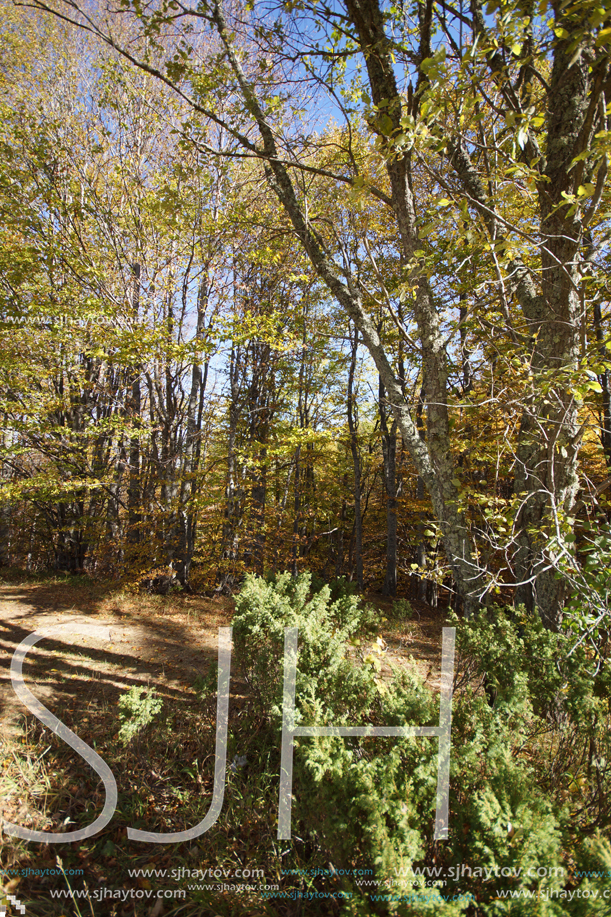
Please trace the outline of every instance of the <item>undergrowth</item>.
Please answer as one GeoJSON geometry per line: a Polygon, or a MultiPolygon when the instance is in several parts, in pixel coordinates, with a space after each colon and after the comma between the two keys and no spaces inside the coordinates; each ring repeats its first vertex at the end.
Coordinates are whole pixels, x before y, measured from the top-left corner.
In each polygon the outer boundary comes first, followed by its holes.
{"type": "MultiPolygon", "coordinates": [[[[594,660],[587,646],[567,654],[567,635],[547,633],[536,619],[491,609],[472,622],[456,622],[458,643],[453,710],[449,840],[437,843],[433,837],[437,768],[436,739],[311,737],[296,740],[291,840],[278,841],[277,824],[281,737],[284,628],[299,628],[296,699],[298,722],[314,725],[436,725],[440,714],[437,694],[403,669],[390,678],[382,672],[383,641],[377,634],[377,613],[339,585],[334,589],[286,574],[273,578],[247,577],[236,604],[225,801],[218,821],[206,834],[187,844],[149,845],[128,840],[127,828],[164,832],[185,830],[203,820],[212,800],[216,718],[216,673],[213,665],[184,690],[139,685],[121,693],[110,681],[84,698],[67,699],[53,711],[104,758],[117,778],[120,799],[113,820],[102,833],[75,845],[30,844],[5,836],[0,857],[5,891],[18,895],[33,917],[94,913],[94,917],[210,917],[284,917],[387,914],[493,917],[509,914],[519,917],[607,917],[611,912],[611,851],[607,839],[611,819],[610,674],[608,658],[594,660]],[[50,890],[67,889],[66,881],[76,890],[123,889],[135,892],[128,909],[117,900],[53,900],[50,890]],[[156,911],[145,895],[162,889],[185,892],[156,911]],[[261,871],[255,880],[235,879],[236,870],[261,871]],[[235,893],[218,887],[218,882],[253,886],[235,893]],[[205,869],[229,874],[205,881],[205,869]],[[133,869],[146,869],[149,875],[129,875],[133,869]],[[23,875],[28,868],[47,872],[23,875]]],[[[90,824],[101,809],[105,793],[94,772],[58,738],[28,716],[18,742],[4,741],[0,785],[4,819],[41,830],[63,831],[90,824]]]]}

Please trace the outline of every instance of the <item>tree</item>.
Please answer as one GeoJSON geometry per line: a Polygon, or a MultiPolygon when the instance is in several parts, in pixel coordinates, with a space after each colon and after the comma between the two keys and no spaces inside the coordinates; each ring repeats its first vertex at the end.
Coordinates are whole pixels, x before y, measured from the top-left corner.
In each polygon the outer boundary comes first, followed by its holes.
{"type": "Polygon", "coordinates": [[[47,66],[43,73],[17,59],[4,62],[7,95],[12,103],[4,118],[2,203],[5,258],[0,266],[4,348],[0,382],[5,423],[4,468],[12,472],[3,492],[34,507],[36,525],[44,524],[60,570],[78,571],[89,561],[113,569],[124,562],[136,569],[170,565],[186,587],[194,548],[205,414],[207,367],[215,342],[214,326],[219,307],[211,271],[225,232],[217,219],[225,172],[207,168],[192,147],[180,157],[164,132],[177,113],[166,97],[148,92],[141,73],[119,65],[116,59],[98,59],[97,77],[82,95],[81,50],[71,55],[61,33],[31,30],[31,39],[47,66]],[[55,95],[58,80],[64,86],[59,103],[55,95]],[[204,207],[203,183],[211,203],[204,207]],[[153,527],[155,539],[141,537],[153,527]]]}
{"type": "Polygon", "coordinates": [[[492,540],[506,555],[505,582],[514,587],[517,600],[537,607],[548,628],[560,626],[564,584],[557,575],[559,542],[565,551],[577,489],[582,397],[588,388],[583,328],[584,292],[605,235],[597,216],[605,188],[608,138],[605,103],[609,88],[608,13],[581,0],[567,5],[494,5],[486,19],[478,0],[466,11],[429,0],[407,9],[380,5],[379,0],[347,0],[339,7],[284,4],[260,14],[252,8],[224,10],[222,4],[161,4],[154,10],[123,4],[153,55],[130,50],[114,24],[72,0],[60,0],[57,7],[36,4],[92,31],[141,69],[172,87],[192,112],[187,131],[191,142],[217,156],[240,156],[258,161],[315,272],[357,328],[374,361],[403,442],[429,494],[456,588],[470,614],[493,582],[482,560],[482,529],[474,524],[469,502],[476,492],[462,458],[453,413],[476,405],[475,387],[467,380],[457,398],[452,376],[457,364],[466,380],[472,368],[469,351],[495,354],[490,379],[512,372],[521,422],[511,432],[514,498],[504,507],[513,529],[503,543],[500,527],[492,540]],[[416,400],[411,400],[392,347],[380,334],[358,263],[347,255],[346,226],[319,204],[333,193],[348,212],[369,201],[394,225],[399,269],[380,301],[420,367],[425,439],[418,430],[416,400]],[[323,134],[298,128],[302,101],[294,86],[321,94],[344,127],[323,134]],[[239,146],[214,145],[211,124],[239,146]],[[481,311],[484,287],[492,307],[492,319],[481,311]],[[175,26],[173,42],[160,38],[164,24],[175,26]],[[456,333],[462,345],[453,351],[456,333]]]}

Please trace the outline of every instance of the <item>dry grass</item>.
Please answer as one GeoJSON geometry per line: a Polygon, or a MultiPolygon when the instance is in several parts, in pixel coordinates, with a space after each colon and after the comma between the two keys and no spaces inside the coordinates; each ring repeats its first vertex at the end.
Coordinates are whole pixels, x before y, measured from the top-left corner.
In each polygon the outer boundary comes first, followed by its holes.
{"type": "MultiPolygon", "coordinates": [[[[228,773],[223,813],[207,835],[190,844],[154,845],[136,844],[127,839],[127,827],[164,832],[182,830],[199,822],[208,811],[212,791],[216,718],[216,687],[214,677],[218,627],[230,624],[233,601],[195,596],[149,596],[78,577],[37,580],[12,577],[0,587],[1,642],[4,650],[3,719],[15,728],[3,741],[0,786],[6,820],[40,830],[66,831],[91,823],[102,808],[103,787],[87,764],[11,699],[7,668],[13,647],[41,624],[56,623],[75,615],[110,626],[111,643],[93,639],[44,641],[28,657],[24,670],[32,690],[74,731],[106,760],[117,779],[120,803],[111,823],[97,837],[65,846],[29,844],[5,836],[0,853],[1,870],[58,870],[56,855],[59,850],[65,875],[4,875],[4,889],[19,895],[31,917],[85,917],[91,911],[95,917],[234,917],[261,917],[297,914],[297,901],[264,901],[258,891],[233,894],[188,890],[186,899],[165,902],[160,912],[148,901],[114,902],[60,901],[52,899],[49,890],[73,888],[151,890],[187,887],[189,879],[139,879],[129,875],[129,869],[142,867],[162,869],[263,868],[268,883],[303,889],[310,881],[281,875],[282,868],[317,865],[317,850],[298,841],[280,848],[276,839],[277,781],[279,762],[271,754],[263,761],[258,743],[258,725],[243,717],[245,684],[232,672],[230,761],[246,757],[246,765],[228,773]],[[154,689],[165,703],[161,715],[125,748],[118,740],[118,698],[134,685],[154,689]]],[[[390,663],[414,667],[434,685],[439,671],[443,617],[420,605],[409,622],[393,622],[391,604],[370,595],[380,611],[380,632],[384,645],[381,676],[390,677],[390,663]]],[[[330,900],[324,913],[335,912],[330,900]]]]}

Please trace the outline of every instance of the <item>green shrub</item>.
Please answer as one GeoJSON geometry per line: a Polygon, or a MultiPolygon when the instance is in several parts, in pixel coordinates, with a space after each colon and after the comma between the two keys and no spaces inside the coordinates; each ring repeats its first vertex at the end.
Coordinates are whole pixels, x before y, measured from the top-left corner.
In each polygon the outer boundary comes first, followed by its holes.
{"type": "Polygon", "coordinates": [[[358,631],[371,624],[371,611],[360,605],[356,596],[347,596],[330,603],[330,588],[326,585],[317,593],[311,593],[309,572],[293,578],[290,573],[282,573],[271,582],[249,574],[236,601],[236,613],[233,620],[233,636],[236,655],[253,690],[257,694],[262,708],[269,715],[273,707],[277,716],[281,705],[284,646],[284,631],[286,627],[299,627],[300,659],[298,670],[298,687],[307,690],[307,685],[316,686],[324,692],[337,690],[338,672],[347,673],[351,668],[346,658],[346,646],[358,631]]]}
{"type": "Polygon", "coordinates": [[[593,672],[586,648],[568,654],[574,643],[570,634],[545,631],[538,617],[513,616],[495,607],[458,628],[459,663],[458,690],[453,707],[451,844],[444,857],[449,864],[474,863],[491,868],[505,865],[523,869],[520,880],[512,886],[539,894],[539,900],[495,901],[497,889],[511,889],[512,881],[476,886],[482,914],[580,914],[604,912],[587,909],[586,899],[566,900],[560,896],[563,889],[581,887],[575,862],[583,835],[611,823],[610,671],[608,663],[593,672]],[[563,867],[564,875],[525,879],[529,869],[563,867]]]}
{"type": "Polygon", "coordinates": [[[316,573],[307,571],[306,575],[310,577],[310,589],[311,593],[317,593],[327,586],[330,591],[331,602],[357,595],[358,591],[358,584],[350,580],[344,575],[334,578],[327,583],[325,579],[316,573]]]}
{"type": "MultiPolygon", "coordinates": [[[[413,868],[436,865],[447,873],[442,891],[424,887],[423,877],[410,875],[404,888],[391,887],[395,900],[380,902],[348,878],[343,884],[354,896],[342,904],[345,915],[394,914],[541,917],[596,915],[585,898],[568,901],[566,890],[580,886],[577,863],[606,862],[608,846],[582,844],[584,833],[609,827],[610,736],[608,662],[593,671],[585,647],[567,654],[568,635],[546,632],[538,619],[490,609],[471,622],[457,622],[458,654],[452,733],[449,841],[435,844],[433,838],[437,769],[437,742],[431,739],[310,737],[296,740],[293,781],[293,834],[304,838],[326,863],[369,870],[383,893],[385,881],[413,868]],[[474,895],[473,902],[449,900],[453,895],[474,895]],[[524,892],[521,898],[504,897],[514,891],[524,892]],[[420,901],[408,897],[421,892],[420,901]]],[[[298,723],[316,725],[437,725],[440,707],[433,693],[401,669],[390,682],[382,679],[370,631],[373,616],[351,596],[332,602],[328,586],[313,594],[308,573],[294,579],[284,573],[271,582],[248,576],[238,600],[234,626],[236,654],[252,686],[251,713],[262,726],[261,738],[269,760],[271,747],[280,745],[284,628],[299,627],[296,702],[298,723]]],[[[592,887],[602,888],[603,877],[591,877],[592,887]]]]}
{"type": "MultiPolygon", "coordinates": [[[[328,586],[311,596],[309,573],[294,579],[283,573],[272,583],[249,575],[237,600],[233,623],[236,658],[250,681],[259,718],[268,715],[272,742],[280,742],[284,628],[299,627],[296,701],[298,722],[317,725],[436,725],[438,710],[429,691],[405,672],[396,673],[392,689],[380,677],[377,666],[356,660],[356,645],[365,637],[371,614],[351,595],[331,603],[328,586]]],[[[436,773],[436,744],[428,739],[406,739],[318,737],[298,740],[296,747],[293,790],[296,800],[293,816],[293,833],[305,830],[323,845],[329,861],[371,870],[380,882],[424,856],[425,840],[433,832],[436,773]]],[[[351,913],[361,900],[366,913],[395,912],[394,905],[373,904],[355,885],[351,888],[355,896],[347,908],[351,913]]],[[[460,914],[465,907],[444,904],[433,895],[429,904],[419,904],[419,913],[460,914]]]]}
{"type": "Polygon", "coordinates": [[[395,621],[408,621],[414,616],[414,611],[410,602],[402,597],[393,601],[393,602],[390,614],[390,618],[395,621]]]}
{"type": "Polygon", "coordinates": [[[134,686],[130,689],[118,700],[119,712],[119,717],[121,724],[118,734],[119,739],[125,746],[147,726],[151,723],[156,715],[162,710],[163,700],[156,696],[156,691],[134,686]]]}
{"type": "Polygon", "coordinates": [[[568,903],[567,912],[573,917],[611,917],[611,843],[598,831],[591,837],[587,837],[576,846],[574,877],[582,894],[568,903]],[[588,892],[590,897],[585,897],[584,892],[588,892]]]}
{"type": "Polygon", "coordinates": [[[464,664],[463,671],[474,685],[485,675],[487,684],[494,688],[494,713],[511,727],[515,736],[514,742],[528,750],[529,759],[536,771],[538,785],[559,804],[569,804],[574,827],[586,832],[611,825],[611,664],[600,657],[597,665],[594,650],[585,644],[576,647],[571,631],[552,633],[544,628],[538,616],[530,617],[521,612],[516,619],[494,607],[474,621],[463,623],[459,629],[459,645],[464,664]]]}

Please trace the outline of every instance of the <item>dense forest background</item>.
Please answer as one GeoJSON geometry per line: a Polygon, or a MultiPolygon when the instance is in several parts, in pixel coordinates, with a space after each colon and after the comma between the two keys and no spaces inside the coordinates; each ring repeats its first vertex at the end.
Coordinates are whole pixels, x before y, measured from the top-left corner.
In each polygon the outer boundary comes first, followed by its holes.
{"type": "Polygon", "coordinates": [[[2,563],[131,579],[170,576],[184,589],[228,590],[247,572],[313,569],[326,579],[341,576],[387,595],[410,592],[435,603],[440,593],[468,611],[497,598],[537,608],[549,627],[558,628],[570,592],[583,592],[589,526],[606,525],[611,435],[608,336],[608,12],[583,1],[566,6],[416,4],[413,9],[368,7],[185,8],[179,3],[101,11],[67,2],[48,15],[42,2],[27,10],[4,4],[1,43],[2,120],[0,153],[1,261],[2,563]]]}

